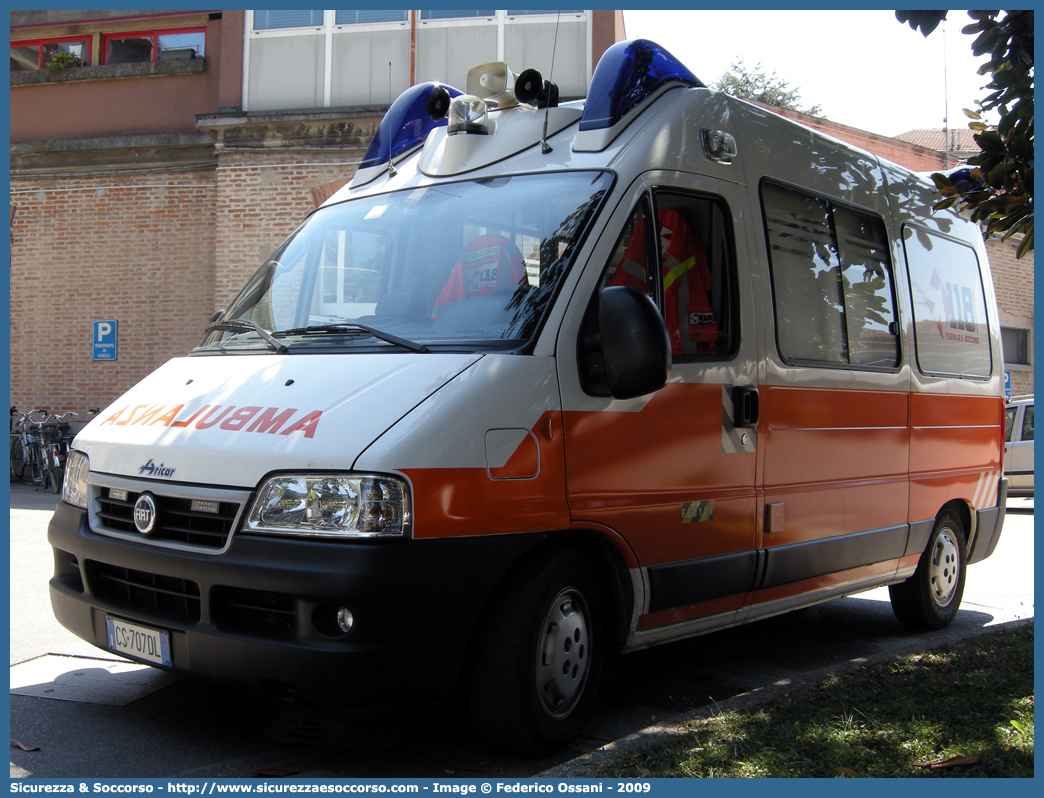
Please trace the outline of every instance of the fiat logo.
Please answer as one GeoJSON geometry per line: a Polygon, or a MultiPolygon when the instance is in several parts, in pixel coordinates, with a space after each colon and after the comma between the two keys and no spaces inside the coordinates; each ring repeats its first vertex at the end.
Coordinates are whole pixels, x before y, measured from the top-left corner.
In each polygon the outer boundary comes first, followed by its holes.
{"type": "Polygon", "coordinates": [[[143,535],[147,535],[152,532],[155,526],[157,515],[157,508],[156,503],[152,495],[144,493],[137,500],[134,505],[133,512],[133,519],[136,530],[143,535]]]}

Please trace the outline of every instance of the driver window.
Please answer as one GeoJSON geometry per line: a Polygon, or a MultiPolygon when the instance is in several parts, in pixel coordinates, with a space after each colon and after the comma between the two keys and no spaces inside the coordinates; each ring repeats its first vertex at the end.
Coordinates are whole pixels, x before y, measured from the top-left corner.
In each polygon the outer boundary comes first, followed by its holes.
{"type": "Polygon", "coordinates": [[[655,227],[649,222],[653,215],[645,198],[640,202],[617,242],[606,269],[601,286],[631,286],[646,293],[655,300],[664,318],[671,342],[672,356],[676,362],[727,357],[735,353],[738,344],[735,279],[731,242],[724,206],[717,200],[670,191],[657,190],[654,197],[656,210],[655,241],[650,233],[655,227]]]}
{"type": "Polygon", "coordinates": [[[616,244],[598,291],[608,286],[629,286],[645,293],[655,300],[656,296],[656,288],[653,271],[647,266],[655,261],[650,241],[646,231],[650,229],[649,219],[650,215],[647,201],[643,198],[628,221],[616,244]]]}

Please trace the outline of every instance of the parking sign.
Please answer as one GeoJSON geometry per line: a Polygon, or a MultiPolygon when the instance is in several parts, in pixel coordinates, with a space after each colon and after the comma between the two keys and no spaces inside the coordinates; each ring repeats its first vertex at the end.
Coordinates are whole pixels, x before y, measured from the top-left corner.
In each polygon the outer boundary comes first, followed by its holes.
{"type": "Polygon", "coordinates": [[[113,361],[117,359],[118,345],[118,339],[117,335],[118,325],[117,320],[102,320],[93,322],[93,360],[100,360],[113,361]]]}

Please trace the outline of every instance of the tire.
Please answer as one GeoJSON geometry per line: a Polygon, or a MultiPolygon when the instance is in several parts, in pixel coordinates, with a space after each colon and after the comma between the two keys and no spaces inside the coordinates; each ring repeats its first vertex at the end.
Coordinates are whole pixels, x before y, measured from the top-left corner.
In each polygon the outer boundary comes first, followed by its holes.
{"type": "Polygon", "coordinates": [[[894,614],[903,624],[912,629],[923,630],[941,629],[949,625],[957,614],[963,594],[966,571],[966,535],[960,517],[951,510],[945,510],[938,518],[914,575],[905,581],[889,587],[890,598],[894,614]]]}
{"type": "Polygon", "coordinates": [[[27,478],[29,483],[38,489],[42,486],[46,477],[43,466],[41,452],[37,447],[33,446],[27,452],[27,461],[26,465],[28,473],[27,478]]]}
{"type": "Polygon", "coordinates": [[[62,468],[56,466],[48,469],[46,476],[48,489],[55,494],[61,493],[64,474],[62,468]]]}
{"type": "Polygon", "coordinates": [[[13,436],[11,440],[10,461],[10,478],[11,482],[21,482],[25,469],[25,462],[20,438],[13,436]]]}
{"type": "Polygon", "coordinates": [[[515,574],[485,617],[471,675],[468,703],[472,721],[483,740],[496,748],[517,755],[540,756],[556,752],[575,738],[587,719],[600,677],[606,642],[602,592],[595,569],[583,554],[571,549],[556,549],[528,563],[515,574]]]}

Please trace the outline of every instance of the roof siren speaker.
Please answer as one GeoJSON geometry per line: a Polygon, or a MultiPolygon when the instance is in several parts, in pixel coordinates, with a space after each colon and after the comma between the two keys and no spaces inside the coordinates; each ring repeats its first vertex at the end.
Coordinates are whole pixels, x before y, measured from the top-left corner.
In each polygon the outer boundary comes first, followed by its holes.
{"type": "Polygon", "coordinates": [[[505,62],[491,62],[471,68],[468,72],[466,80],[466,93],[478,97],[486,102],[490,106],[498,108],[506,108],[514,106],[517,102],[514,90],[517,76],[510,69],[505,62]]]}
{"type": "Polygon", "coordinates": [[[559,92],[557,85],[543,79],[539,71],[531,68],[520,73],[515,81],[514,92],[519,102],[525,103],[539,108],[554,107],[558,106],[559,92]]]}
{"type": "Polygon", "coordinates": [[[426,102],[426,113],[430,120],[437,121],[446,117],[450,106],[451,96],[448,90],[442,86],[436,86],[429,95],[426,102]]]}

